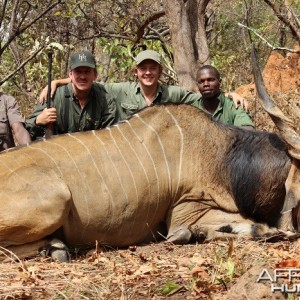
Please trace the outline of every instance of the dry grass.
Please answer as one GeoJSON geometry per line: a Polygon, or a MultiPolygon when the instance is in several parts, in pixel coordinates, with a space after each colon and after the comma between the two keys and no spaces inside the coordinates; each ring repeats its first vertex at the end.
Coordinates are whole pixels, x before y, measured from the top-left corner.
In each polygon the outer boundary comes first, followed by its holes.
{"type": "Polygon", "coordinates": [[[213,242],[206,244],[200,244],[177,246],[166,243],[161,243],[130,248],[123,250],[92,250],[79,258],[73,257],[72,263],[55,263],[41,257],[34,258],[26,261],[11,261],[0,265],[1,270],[0,281],[0,299],[151,299],[226,299],[226,293],[240,276],[253,266],[258,265],[274,268],[277,263],[297,257],[297,249],[300,245],[298,241],[291,242],[265,243],[240,240],[234,241],[230,240],[223,242],[213,242]]]}

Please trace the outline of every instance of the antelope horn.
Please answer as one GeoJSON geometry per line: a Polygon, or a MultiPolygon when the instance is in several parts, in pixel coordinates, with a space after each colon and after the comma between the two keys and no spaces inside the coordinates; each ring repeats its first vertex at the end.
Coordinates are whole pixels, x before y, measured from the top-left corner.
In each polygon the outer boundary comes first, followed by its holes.
{"type": "Polygon", "coordinates": [[[255,46],[253,44],[251,54],[252,68],[255,82],[256,90],[259,99],[265,111],[267,112],[278,129],[283,139],[289,146],[289,152],[291,156],[297,159],[300,159],[300,137],[293,128],[293,124],[292,120],[285,116],[270,97],[266,89],[258,63],[255,46]]]}

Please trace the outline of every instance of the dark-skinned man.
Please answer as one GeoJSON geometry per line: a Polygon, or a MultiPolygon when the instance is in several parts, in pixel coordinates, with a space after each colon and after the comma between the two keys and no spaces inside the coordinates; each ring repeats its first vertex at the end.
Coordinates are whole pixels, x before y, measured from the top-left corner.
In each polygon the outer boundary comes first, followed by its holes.
{"type": "Polygon", "coordinates": [[[254,125],[248,113],[241,108],[235,108],[233,101],[225,97],[220,88],[221,86],[221,77],[219,71],[211,65],[206,65],[199,68],[197,72],[196,78],[199,91],[201,93],[201,97],[197,106],[205,111],[212,116],[213,119],[222,123],[232,125],[239,126],[250,130],[254,130],[254,125]]]}

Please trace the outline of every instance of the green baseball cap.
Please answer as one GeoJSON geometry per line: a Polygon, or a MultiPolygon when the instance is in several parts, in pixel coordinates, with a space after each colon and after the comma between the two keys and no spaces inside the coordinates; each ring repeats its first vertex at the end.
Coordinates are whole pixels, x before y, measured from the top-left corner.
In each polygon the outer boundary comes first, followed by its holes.
{"type": "Polygon", "coordinates": [[[152,60],[161,65],[161,56],[158,52],[151,50],[145,50],[141,52],[135,57],[136,66],[137,65],[138,65],[144,61],[145,60],[152,60]]]}
{"type": "Polygon", "coordinates": [[[95,69],[96,67],[96,61],[94,56],[91,52],[87,51],[82,51],[74,53],[71,55],[70,64],[70,69],[72,70],[78,67],[85,66],[85,67],[89,67],[95,69]]]}

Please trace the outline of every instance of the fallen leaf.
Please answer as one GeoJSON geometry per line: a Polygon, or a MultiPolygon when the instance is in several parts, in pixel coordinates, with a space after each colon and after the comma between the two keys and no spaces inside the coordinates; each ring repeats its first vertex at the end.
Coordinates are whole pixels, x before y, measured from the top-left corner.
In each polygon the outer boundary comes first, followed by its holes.
{"type": "Polygon", "coordinates": [[[290,259],[290,260],[283,261],[277,264],[276,263],[276,268],[296,268],[300,267],[300,261],[290,259]]]}

